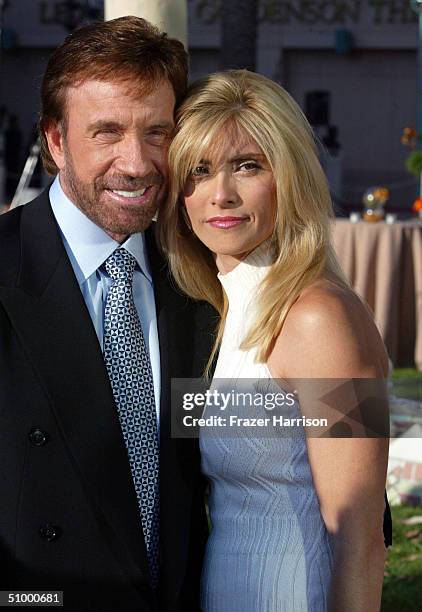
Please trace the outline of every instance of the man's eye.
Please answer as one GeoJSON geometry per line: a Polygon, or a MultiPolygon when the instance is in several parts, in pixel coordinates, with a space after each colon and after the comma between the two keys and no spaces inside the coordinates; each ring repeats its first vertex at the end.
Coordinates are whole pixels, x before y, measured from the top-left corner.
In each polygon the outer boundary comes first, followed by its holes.
{"type": "Polygon", "coordinates": [[[160,130],[152,130],[152,131],[148,133],[147,137],[155,143],[164,144],[168,142],[170,137],[168,132],[160,130]]]}
{"type": "Polygon", "coordinates": [[[114,137],[118,135],[118,134],[117,130],[106,128],[98,130],[97,130],[94,135],[96,138],[97,136],[104,137],[114,137]]]}

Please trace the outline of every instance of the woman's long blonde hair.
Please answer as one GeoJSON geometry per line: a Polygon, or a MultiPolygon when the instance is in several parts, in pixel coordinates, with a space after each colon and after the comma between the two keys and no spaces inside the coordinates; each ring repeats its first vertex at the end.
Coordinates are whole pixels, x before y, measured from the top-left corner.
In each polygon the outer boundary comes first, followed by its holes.
{"type": "Polygon", "coordinates": [[[335,277],[341,285],[347,285],[330,244],[330,219],[333,215],[328,183],[319,163],[313,132],[300,108],[283,88],[261,75],[244,70],[234,70],[212,74],[193,83],[176,115],[176,134],[169,151],[170,181],[169,199],[164,209],[160,211],[158,225],[161,244],[169,260],[173,275],[180,288],[192,298],[209,302],[221,316],[210,364],[218,348],[224,327],[228,304],[227,299],[217,276],[218,271],[212,253],[192,232],[188,224],[181,196],[192,169],[215,148],[233,129],[245,133],[262,149],[272,170],[276,188],[277,216],[271,242],[274,255],[274,262],[262,282],[257,297],[257,317],[242,345],[243,349],[256,348],[256,361],[266,362],[282,327],[289,310],[304,288],[317,279],[326,276],[335,277]]]}

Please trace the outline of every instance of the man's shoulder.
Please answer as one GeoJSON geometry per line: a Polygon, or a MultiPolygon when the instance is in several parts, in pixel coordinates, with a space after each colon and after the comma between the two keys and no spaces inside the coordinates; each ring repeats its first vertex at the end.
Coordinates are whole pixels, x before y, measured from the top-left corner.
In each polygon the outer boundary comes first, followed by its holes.
{"type": "Polygon", "coordinates": [[[34,214],[35,220],[37,217],[37,208],[49,196],[44,192],[34,200],[24,205],[0,215],[0,285],[7,286],[13,284],[19,271],[22,249],[22,230],[22,222],[25,215],[30,216],[34,214]]]}
{"type": "Polygon", "coordinates": [[[21,246],[20,231],[22,212],[22,206],[11,211],[7,212],[0,216],[0,285],[6,286],[13,285],[17,276],[21,253],[21,246]]]}
{"type": "Polygon", "coordinates": [[[10,236],[15,237],[19,236],[21,221],[25,210],[26,215],[28,211],[32,212],[34,208],[48,201],[48,192],[43,190],[36,198],[24,205],[19,206],[0,215],[0,233],[2,240],[0,244],[0,248],[4,247],[3,238],[6,239],[10,236]]]}
{"type": "MultiPolygon", "coordinates": [[[[11,233],[18,231],[19,229],[23,207],[20,206],[10,211],[8,211],[0,215],[0,230],[2,237],[6,237],[11,233]]],[[[1,249],[2,244],[0,244],[1,249]]]]}

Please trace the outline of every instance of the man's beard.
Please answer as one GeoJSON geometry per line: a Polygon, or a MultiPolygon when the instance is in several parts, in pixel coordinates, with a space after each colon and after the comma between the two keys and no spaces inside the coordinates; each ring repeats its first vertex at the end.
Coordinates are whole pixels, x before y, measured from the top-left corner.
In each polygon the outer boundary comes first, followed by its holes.
{"type": "Polygon", "coordinates": [[[145,230],[151,223],[165,194],[160,193],[159,189],[165,179],[158,173],[139,178],[116,174],[104,177],[99,177],[90,183],[84,182],[77,176],[69,150],[65,152],[66,167],[61,172],[71,200],[88,218],[110,235],[128,236],[145,230]],[[129,205],[125,208],[124,215],[119,210],[119,204],[108,201],[104,202],[101,197],[106,189],[127,191],[138,190],[152,185],[156,192],[152,200],[141,206],[133,206],[129,205]]]}

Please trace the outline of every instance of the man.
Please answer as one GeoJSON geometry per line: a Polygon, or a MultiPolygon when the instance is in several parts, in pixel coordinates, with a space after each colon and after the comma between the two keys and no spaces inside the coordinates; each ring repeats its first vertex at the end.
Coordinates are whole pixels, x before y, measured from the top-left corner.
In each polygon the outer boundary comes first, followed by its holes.
{"type": "Polygon", "coordinates": [[[150,224],[167,191],[166,151],[172,134],[174,105],[184,96],[187,80],[187,57],[182,45],[139,18],[126,17],[85,27],[71,34],[50,58],[43,81],[40,126],[43,161],[50,173],[57,175],[51,187],[31,203],[0,217],[0,331],[2,339],[0,350],[0,499],[0,587],[4,590],[64,590],[64,607],[69,610],[189,612],[198,608],[197,596],[205,531],[197,448],[194,441],[170,439],[170,377],[199,376],[206,362],[212,338],[208,330],[211,312],[202,305],[195,305],[171,288],[165,266],[158,253],[150,224]]]}

